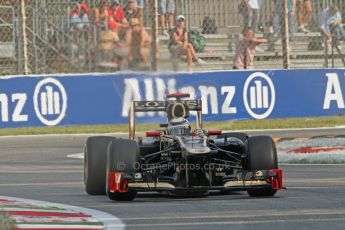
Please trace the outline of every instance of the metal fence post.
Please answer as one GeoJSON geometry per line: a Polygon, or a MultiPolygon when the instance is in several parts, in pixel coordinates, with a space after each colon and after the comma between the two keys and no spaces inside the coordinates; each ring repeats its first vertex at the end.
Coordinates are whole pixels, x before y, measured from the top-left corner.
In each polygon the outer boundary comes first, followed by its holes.
{"type": "Polygon", "coordinates": [[[282,30],[282,41],[283,61],[283,68],[285,69],[289,69],[291,64],[290,62],[290,58],[289,39],[289,15],[288,4],[288,0],[282,0],[281,3],[282,11],[281,20],[283,25],[282,30]]]}
{"type": "Polygon", "coordinates": [[[27,43],[26,24],[26,19],[25,4],[25,0],[21,0],[20,9],[21,20],[20,21],[21,39],[23,47],[22,51],[23,53],[23,67],[24,73],[25,75],[29,74],[28,63],[28,50],[27,43]]]}
{"type": "MultiPolygon", "coordinates": [[[[15,41],[17,45],[16,54],[17,61],[16,65],[17,67],[16,74],[20,74],[23,73],[23,66],[22,62],[23,58],[23,53],[22,48],[23,50],[22,35],[21,25],[20,12],[20,7],[16,7],[15,10],[15,19],[14,23],[15,37],[15,41]]],[[[18,3],[17,1],[16,3],[18,3]]]]}
{"type": "Polygon", "coordinates": [[[158,16],[159,18],[158,11],[158,0],[155,0],[151,3],[153,4],[152,9],[152,17],[153,15],[152,22],[152,27],[151,31],[153,42],[152,41],[151,54],[151,66],[152,70],[157,71],[158,71],[159,63],[159,27],[158,16]]]}

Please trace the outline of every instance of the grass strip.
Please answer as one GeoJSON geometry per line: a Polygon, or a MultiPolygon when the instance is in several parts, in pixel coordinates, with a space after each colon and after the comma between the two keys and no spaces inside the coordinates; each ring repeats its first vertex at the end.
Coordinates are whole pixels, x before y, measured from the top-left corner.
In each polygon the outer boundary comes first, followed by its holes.
{"type": "MultiPolygon", "coordinates": [[[[220,122],[204,122],[204,129],[236,130],[245,130],[268,129],[297,128],[313,128],[326,127],[345,126],[345,115],[338,115],[340,116],[324,117],[311,117],[299,118],[277,119],[253,120],[236,120],[220,122]]],[[[90,133],[105,133],[124,132],[128,132],[128,124],[119,124],[115,125],[73,126],[45,127],[15,128],[11,129],[0,129],[0,136],[11,135],[24,135],[47,134],[67,134],[90,133]]],[[[145,131],[158,129],[158,124],[138,124],[136,127],[136,131],[145,131]]]]}

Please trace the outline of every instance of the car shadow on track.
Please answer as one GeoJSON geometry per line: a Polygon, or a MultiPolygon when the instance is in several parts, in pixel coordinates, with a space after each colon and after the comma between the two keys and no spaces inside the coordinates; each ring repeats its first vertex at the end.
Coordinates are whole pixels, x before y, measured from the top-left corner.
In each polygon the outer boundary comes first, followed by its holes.
{"type": "Polygon", "coordinates": [[[211,194],[194,196],[189,195],[187,196],[166,194],[156,193],[139,193],[134,201],[130,201],[132,202],[139,203],[151,202],[149,203],[156,202],[172,202],[191,201],[195,201],[206,200],[204,201],[213,200],[219,200],[240,199],[251,199],[246,193],[240,192],[212,192],[211,194]]]}

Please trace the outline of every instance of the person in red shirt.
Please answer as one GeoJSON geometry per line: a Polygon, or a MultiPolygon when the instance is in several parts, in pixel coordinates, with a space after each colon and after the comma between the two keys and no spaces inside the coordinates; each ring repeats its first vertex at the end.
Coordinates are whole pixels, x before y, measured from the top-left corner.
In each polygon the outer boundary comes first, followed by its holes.
{"type": "Polygon", "coordinates": [[[127,21],[125,13],[123,9],[120,5],[119,0],[112,0],[111,2],[109,15],[118,23],[120,27],[124,28],[128,28],[128,21],[127,21]]]}
{"type": "Polygon", "coordinates": [[[77,3],[79,2],[75,0],[74,2],[73,0],[73,7],[69,15],[70,18],[74,16],[79,16],[81,10],[82,10],[87,13],[89,12],[89,8],[87,4],[83,3],[77,3]]]}
{"type": "Polygon", "coordinates": [[[73,7],[69,15],[70,18],[75,17],[73,16],[79,15],[79,3],[77,2],[73,2],[73,7]]]}
{"type": "Polygon", "coordinates": [[[88,28],[89,22],[88,14],[89,12],[89,8],[87,4],[83,3],[78,3],[78,1],[74,1],[73,3],[73,7],[69,15],[69,19],[70,26],[72,26],[77,29],[82,31],[86,29],[87,26],[88,28]]]}
{"type": "Polygon", "coordinates": [[[127,21],[125,12],[121,6],[120,5],[119,0],[111,0],[111,2],[109,12],[109,16],[111,20],[113,20],[118,24],[119,28],[119,34],[120,40],[124,40],[126,45],[129,46],[129,37],[130,29],[128,21],[127,21]]]}

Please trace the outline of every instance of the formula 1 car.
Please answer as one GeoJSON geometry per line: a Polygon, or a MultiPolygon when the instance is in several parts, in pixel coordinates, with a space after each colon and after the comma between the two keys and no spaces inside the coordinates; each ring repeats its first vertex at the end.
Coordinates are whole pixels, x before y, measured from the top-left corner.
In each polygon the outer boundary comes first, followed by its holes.
{"type": "Polygon", "coordinates": [[[166,101],[132,101],[129,118],[129,139],[121,139],[108,136],[94,136],[87,139],[84,156],[84,181],[87,193],[91,195],[107,195],[111,200],[122,201],[129,201],[134,199],[138,192],[154,191],[186,196],[200,196],[214,190],[221,191],[231,190],[236,191],[243,190],[253,197],[274,196],[278,190],[283,189],[282,170],[278,168],[276,145],[270,136],[249,136],[244,133],[223,133],[217,130],[204,130],[202,124],[202,101],[185,99],[189,98],[189,94],[175,93],[167,95],[166,101]],[[167,118],[167,124],[160,124],[160,130],[152,132],[146,132],[146,138],[140,137],[135,141],[135,116],[136,112],[166,112],[167,118]],[[194,130],[187,119],[192,111],[196,117],[196,124],[194,130]]]}

